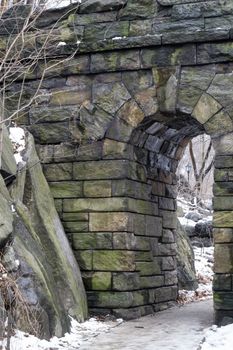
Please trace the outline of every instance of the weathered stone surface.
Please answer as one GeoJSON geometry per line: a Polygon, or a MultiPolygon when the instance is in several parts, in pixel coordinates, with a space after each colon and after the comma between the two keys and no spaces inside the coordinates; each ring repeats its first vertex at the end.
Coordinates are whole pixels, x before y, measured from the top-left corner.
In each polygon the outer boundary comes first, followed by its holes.
{"type": "Polygon", "coordinates": [[[9,237],[12,233],[13,229],[12,223],[13,225],[13,215],[10,206],[10,201],[9,194],[2,178],[0,174],[0,246],[1,248],[6,244],[9,237]]]}
{"type": "MultiPolygon", "coordinates": [[[[72,232],[76,232],[72,235],[72,243],[73,247],[75,250],[96,249],[112,249],[112,233],[106,232],[97,232],[93,233],[87,232],[82,231],[78,233],[78,230],[72,232]]],[[[67,231],[71,232],[70,230],[67,231]]]]}
{"type": "Polygon", "coordinates": [[[231,291],[232,283],[232,275],[230,274],[217,274],[214,276],[213,285],[213,290],[216,291],[226,290],[227,291],[231,291]]]}
{"type": "Polygon", "coordinates": [[[7,128],[4,126],[3,126],[0,132],[3,135],[1,136],[2,140],[1,139],[2,146],[1,159],[0,166],[0,170],[4,171],[6,175],[15,175],[17,170],[16,162],[14,157],[13,148],[12,144],[9,138],[9,134],[7,128]]]}
{"type": "Polygon", "coordinates": [[[43,169],[47,180],[49,181],[53,181],[55,182],[61,180],[72,180],[72,163],[60,163],[58,164],[54,164],[44,165],[43,169]]]}
{"type": "Polygon", "coordinates": [[[135,271],[135,257],[134,252],[126,251],[119,251],[115,250],[113,251],[109,251],[105,250],[107,251],[94,251],[93,254],[93,270],[102,271],[135,271]]]}
{"type": "Polygon", "coordinates": [[[121,70],[128,70],[139,69],[140,65],[140,60],[139,51],[132,51],[124,50],[126,51],[115,52],[97,53],[92,55],[91,58],[91,71],[94,73],[110,71],[121,70]]]}
{"type": "Polygon", "coordinates": [[[214,211],[213,227],[218,227],[222,228],[233,227],[233,212],[231,211],[216,211],[215,213],[214,211]]]}
{"type": "Polygon", "coordinates": [[[107,213],[90,213],[89,218],[90,231],[96,232],[101,231],[131,231],[132,229],[132,224],[131,217],[130,213],[117,212],[113,213],[109,213],[105,212],[107,213]]]}
{"type": "Polygon", "coordinates": [[[179,223],[178,224],[176,232],[177,252],[177,270],[178,284],[180,289],[195,290],[198,286],[194,262],[194,253],[189,239],[179,223]]]}
{"type": "Polygon", "coordinates": [[[218,103],[213,97],[208,94],[204,93],[200,98],[192,113],[192,116],[196,119],[202,124],[206,123],[208,120],[222,108],[221,104],[218,103]]]}
{"type": "Polygon", "coordinates": [[[107,160],[103,161],[94,162],[96,161],[87,162],[83,162],[75,163],[73,173],[74,171],[74,179],[78,180],[82,180],[115,179],[125,177],[128,171],[129,162],[125,160],[107,160]]]}
{"type": "Polygon", "coordinates": [[[125,102],[129,100],[131,96],[130,95],[122,83],[115,82],[117,83],[101,84],[94,84],[93,89],[93,102],[96,104],[105,111],[111,114],[114,114],[125,102]]]}
{"type": "Polygon", "coordinates": [[[196,63],[196,54],[195,49],[193,45],[188,45],[184,46],[178,47],[175,48],[171,46],[160,48],[156,50],[150,49],[146,49],[142,50],[142,68],[150,68],[154,66],[161,66],[161,67],[173,65],[187,64],[188,61],[190,65],[196,63]]]}
{"type": "Polygon", "coordinates": [[[233,271],[233,245],[231,244],[216,244],[215,247],[215,255],[214,272],[217,273],[232,273],[233,271]]]}
{"type": "Polygon", "coordinates": [[[85,181],[83,186],[84,196],[87,197],[99,197],[97,198],[106,197],[111,197],[111,181],[105,180],[100,180],[98,181],[85,181]]]}
{"type": "Polygon", "coordinates": [[[233,230],[230,228],[214,228],[213,233],[215,243],[233,243],[233,230]]]}
{"type": "Polygon", "coordinates": [[[226,111],[222,110],[221,111],[208,120],[204,125],[206,132],[212,136],[219,136],[223,134],[225,134],[226,131],[230,132],[233,131],[233,122],[229,115],[226,111]]]}
{"type": "Polygon", "coordinates": [[[138,273],[130,272],[123,272],[121,273],[113,273],[113,277],[112,275],[113,281],[113,289],[119,291],[123,291],[139,289],[140,285],[140,281],[138,273]]]}
{"type": "Polygon", "coordinates": [[[116,10],[121,8],[125,5],[127,1],[125,0],[119,0],[115,1],[111,0],[84,0],[80,6],[79,9],[79,13],[90,13],[94,12],[94,13],[116,10]]]}
{"type": "Polygon", "coordinates": [[[82,182],[73,181],[73,182],[62,181],[60,182],[50,182],[49,185],[51,192],[54,198],[71,198],[78,197],[82,196],[83,191],[82,188],[82,182]]]}
{"type": "Polygon", "coordinates": [[[149,262],[136,262],[136,270],[139,271],[140,276],[146,276],[157,275],[161,273],[161,270],[157,260],[154,259],[153,261],[149,262]]]}

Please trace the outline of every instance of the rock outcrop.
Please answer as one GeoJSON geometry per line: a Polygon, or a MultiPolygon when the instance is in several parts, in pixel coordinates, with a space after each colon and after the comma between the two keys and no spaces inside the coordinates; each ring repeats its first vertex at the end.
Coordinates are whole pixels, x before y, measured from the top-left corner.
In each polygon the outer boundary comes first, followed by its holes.
{"type": "MultiPolygon", "coordinates": [[[[3,255],[2,262],[10,279],[17,282],[17,290],[19,302],[12,302],[15,325],[24,330],[35,333],[40,336],[48,338],[53,335],[62,336],[69,328],[70,322],[69,315],[81,322],[87,317],[87,306],[86,297],[79,269],[70,247],[54,205],[53,199],[42,171],[40,163],[35,150],[33,137],[28,134],[27,141],[27,146],[24,156],[25,163],[18,173],[15,183],[11,187],[10,195],[1,178],[0,194],[1,198],[0,207],[2,224],[0,228],[0,235],[3,255]],[[11,207],[16,211],[12,212],[11,207]]],[[[6,295],[4,301],[6,305],[6,295]]]]}

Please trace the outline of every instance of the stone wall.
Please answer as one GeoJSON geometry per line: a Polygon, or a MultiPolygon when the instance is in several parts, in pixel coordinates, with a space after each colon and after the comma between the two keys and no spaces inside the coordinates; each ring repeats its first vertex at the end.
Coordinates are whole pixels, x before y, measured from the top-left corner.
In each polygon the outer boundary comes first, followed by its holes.
{"type": "MultiPolygon", "coordinates": [[[[18,106],[17,92],[22,104],[32,96],[40,83],[39,96],[31,107],[18,115],[17,122],[28,126],[35,138],[45,174],[56,202],[56,206],[80,266],[88,295],[90,311],[110,313],[127,318],[140,316],[166,307],[176,300],[177,290],[175,233],[176,229],[176,167],[190,138],[205,132],[211,136],[216,151],[215,172],[215,214],[214,218],[216,250],[215,259],[215,300],[216,318],[218,322],[226,315],[233,317],[232,261],[232,161],[233,103],[232,44],[233,6],[230,2],[169,0],[107,1],[87,0],[67,14],[55,25],[57,36],[47,51],[46,67],[52,67],[53,62],[60,62],[56,67],[45,71],[45,79],[39,80],[46,64],[42,59],[33,72],[27,73],[22,95],[20,82],[7,90],[9,108],[13,109],[18,106]],[[68,60],[61,59],[75,52],[75,56],[68,60]]],[[[37,24],[40,28],[52,26],[58,16],[57,11],[50,11],[50,15],[37,20],[37,24]]],[[[35,45],[40,45],[41,41],[37,39],[35,45]]]]}

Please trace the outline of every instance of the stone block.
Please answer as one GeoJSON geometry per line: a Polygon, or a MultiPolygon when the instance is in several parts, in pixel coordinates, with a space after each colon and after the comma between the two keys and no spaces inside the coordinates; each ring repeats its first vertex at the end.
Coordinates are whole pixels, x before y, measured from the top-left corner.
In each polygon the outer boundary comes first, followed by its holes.
{"type": "Polygon", "coordinates": [[[155,297],[155,302],[158,303],[166,301],[170,301],[171,300],[175,301],[177,297],[177,287],[163,287],[165,288],[160,288],[156,289],[154,293],[155,297]]]}
{"type": "Polygon", "coordinates": [[[87,232],[89,227],[88,226],[88,221],[80,221],[74,222],[76,221],[70,221],[72,222],[65,221],[64,223],[63,221],[63,226],[66,232],[70,233],[75,232],[87,232]]]}
{"type": "Polygon", "coordinates": [[[113,234],[113,249],[120,250],[135,250],[136,245],[136,241],[137,237],[133,234],[135,233],[125,232],[116,232],[114,233],[113,234]]]}
{"type": "Polygon", "coordinates": [[[139,19],[146,19],[152,17],[157,14],[158,7],[157,3],[152,0],[139,0],[135,1],[131,0],[128,0],[126,6],[121,8],[120,12],[119,10],[119,15],[121,19],[128,19],[132,20],[139,19]]]}
{"type": "Polygon", "coordinates": [[[50,182],[49,185],[51,191],[54,198],[73,198],[82,196],[83,194],[82,186],[83,186],[82,182],[74,181],[68,181],[70,182],[65,181],[61,181],[59,182],[50,182]]]}
{"type": "Polygon", "coordinates": [[[136,270],[139,271],[140,276],[146,276],[157,275],[161,273],[161,270],[157,260],[156,259],[152,259],[154,260],[150,262],[136,262],[136,270]]]}
{"type": "Polygon", "coordinates": [[[233,46],[232,42],[223,42],[221,43],[210,43],[198,44],[197,47],[197,63],[199,64],[223,62],[230,61],[233,56],[233,46]]]}
{"type": "Polygon", "coordinates": [[[213,221],[213,227],[218,227],[222,228],[233,227],[233,211],[217,211],[219,212],[214,212],[213,221]]]}
{"type": "Polygon", "coordinates": [[[72,135],[69,128],[69,123],[67,122],[61,122],[59,123],[53,123],[35,124],[28,127],[28,129],[32,134],[34,136],[35,140],[37,143],[46,144],[50,143],[51,144],[56,144],[62,142],[67,142],[71,140],[72,139],[72,135]]]}
{"type": "Polygon", "coordinates": [[[82,85],[79,89],[75,90],[65,90],[53,91],[49,104],[51,106],[60,106],[75,105],[79,105],[83,103],[84,101],[92,99],[91,98],[91,91],[88,87],[84,88],[82,85]]]}
{"type": "Polygon", "coordinates": [[[131,70],[140,68],[140,64],[139,51],[137,50],[126,50],[122,51],[118,51],[101,53],[96,53],[91,55],[91,72],[96,73],[109,71],[126,70],[131,70]]]}
{"type": "Polygon", "coordinates": [[[90,213],[89,216],[89,223],[90,231],[96,232],[100,231],[121,231],[119,232],[126,231],[131,231],[132,233],[132,218],[130,213],[118,212],[114,212],[112,213],[90,213]]]}
{"type": "Polygon", "coordinates": [[[49,163],[53,162],[54,146],[55,145],[36,145],[36,150],[39,158],[42,164],[49,163]]]}
{"type": "Polygon", "coordinates": [[[88,221],[89,219],[88,213],[63,213],[62,216],[62,220],[65,221],[70,221],[68,222],[75,221],[88,221]]]}
{"type": "Polygon", "coordinates": [[[85,181],[84,183],[84,187],[83,189],[85,198],[86,197],[99,197],[97,198],[106,197],[111,197],[111,181],[105,180],[100,180],[98,181],[85,181]]]}
{"type": "Polygon", "coordinates": [[[78,249],[82,250],[89,249],[112,249],[112,233],[108,232],[98,232],[93,233],[87,232],[74,232],[72,236],[72,240],[73,248],[78,250],[78,249]]]}
{"type": "Polygon", "coordinates": [[[101,159],[102,155],[102,143],[100,142],[93,142],[95,143],[88,144],[76,145],[72,144],[68,144],[54,145],[54,162],[65,162],[76,161],[74,162],[80,161],[84,161],[89,160],[87,161],[97,160],[101,159]]]}
{"type": "Polygon", "coordinates": [[[160,287],[164,285],[164,276],[143,276],[145,277],[140,277],[140,287],[143,288],[151,288],[160,287]]]}
{"type": "Polygon", "coordinates": [[[176,47],[172,46],[169,46],[152,49],[142,49],[142,54],[141,58],[142,64],[142,68],[160,67],[164,67],[176,65],[180,65],[184,64],[186,65],[190,64],[191,65],[196,63],[196,52],[195,45],[189,44],[191,45],[185,45],[176,47]]]}
{"type": "MultiPolygon", "coordinates": [[[[204,125],[207,134],[208,134],[215,137],[223,134],[227,131],[229,132],[233,131],[233,122],[229,115],[226,111],[222,110],[207,121],[204,125]]],[[[214,143],[214,147],[216,151],[217,154],[228,154],[226,153],[227,149],[229,152],[229,148],[230,144],[228,143],[227,142],[226,148],[224,142],[222,142],[222,137],[221,139],[217,139],[214,143]]]]}
{"type": "Polygon", "coordinates": [[[135,260],[138,262],[153,262],[153,255],[151,251],[135,251],[135,260]]]}
{"type": "Polygon", "coordinates": [[[119,82],[114,82],[116,83],[100,84],[93,84],[93,102],[106,112],[111,114],[114,115],[124,103],[130,99],[131,97],[129,93],[123,84],[119,82]]]}
{"type": "Polygon", "coordinates": [[[139,289],[140,285],[140,282],[138,273],[130,272],[123,272],[121,273],[113,273],[112,277],[113,279],[113,290],[122,291],[128,291],[132,290],[139,289]]]}
{"type": "Polygon", "coordinates": [[[127,160],[107,160],[101,161],[81,162],[74,164],[74,179],[79,180],[89,180],[114,179],[126,177],[128,171],[129,163],[127,160]]]}
{"type": "Polygon", "coordinates": [[[132,292],[114,292],[103,291],[101,292],[87,292],[88,303],[90,307],[96,307],[101,308],[99,307],[110,308],[127,308],[131,306],[133,302],[133,296],[132,292]]]}
{"type": "Polygon", "coordinates": [[[94,251],[93,254],[93,270],[102,271],[135,271],[135,256],[134,252],[130,251],[117,251],[115,250],[109,251],[105,250],[107,251],[94,251]]]}
{"type": "Polygon", "coordinates": [[[112,195],[115,196],[119,196],[123,197],[124,196],[143,199],[146,200],[151,200],[151,186],[147,184],[140,182],[125,179],[123,180],[113,180],[112,183],[112,195]]]}
{"type": "Polygon", "coordinates": [[[113,198],[104,198],[106,199],[98,198],[90,198],[68,199],[64,199],[63,202],[63,208],[64,212],[97,212],[102,211],[100,212],[123,211],[128,211],[128,202],[127,198],[121,197],[117,197],[113,198]]]}
{"type": "Polygon", "coordinates": [[[176,267],[176,261],[175,257],[167,256],[168,257],[163,257],[161,258],[162,266],[162,270],[165,271],[170,271],[175,269],[176,267]]]}
{"type": "Polygon", "coordinates": [[[166,243],[168,244],[163,243],[159,243],[158,247],[159,249],[159,256],[176,256],[177,252],[177,247],[176,243],[166,243]]]}
{"type": "Polygon", "coordinates": [[[226,274],[233,273],[233,245],[231,244],[215,244],[215,256],[214,271],[215,273],[219,273],[226,274]]]}
{"type": "Polygon", "coordinates": [[[45,177],[46,177],[47,181],[55,182],[59,181],[72,180],[73,172],[73,167],[72,163],[58,163],[56,164],[47,164],[43,165],[43,169],[45,177]]]}
{"type": "Polygon", "coordinates": [[[74,254],[77,260],[79,266],[81,270],[88,271],[93,270],[93,262],[92,264],[93,256],[93,252],[90,250],[86,250],[84,251],[74,251],[74,254]]]}
{"type": "Polygon", "coordinates": [[[214,228],[213,231],[213,235],[215,243],[233,243],[233,229],[231,228],[214,228]]]}
{"type": "Polygon", "coordinates": [[[174,271],[166,271],[164,275],[164,285],[166,286],[173,285],[177,285],[178,281],[177,275],[177,271],[176,270],[174,271]]]}
{"type": "Polygon", "coordinates": [[[213,294],[213,298],[214,302],[215,310],[233,310],[233,292],[223,292],[215,291],[213,294]]]}
{"type": "MultiPolygon", "coordinates": [[[[41,107],[32,108],[30,109],[29,114],[30,120],[30,124],[50,122],[50,123],[59,122],[63,122],[67,120],[68,121],[74,114],[77,115],[78,113],[78,108],[76,107],[68,107],[64,106],[54,107],[47,107],[39,106],[41,107]]],[[[64,81],[63,85],[66,82],[64,81]]]]}
{"type": "Polygon", "coordinates": [[[95,24],[91,23],[87,26],[85,28],[83,40],[86,41],[95,41],[102,40],[111,39],[115,37],[127,37],[129,32],[129,22],[127,21],[114,21],[116,22],[108,23],[97,23],[95,24]]]}
{"type": "Polygon", "coordinates": [[[223,156],[217,156],[216,155],[215,160],[214,164],[216,169],[221,168],[219,169],[228,168],[232,168],[233,166],[233,156],[227,155],[229,156],[225,156],[221,155],[223,156]]]}
{"type": "Polygon", "coordinates": [[[227,193],[228,196],[222,197],[214,197],[213,204],[214,210],[218,211],[219,210],[229,210],[233,209],[233,198],[230,193],[227,193]]]}
{"type": "Polygon", "coordinates": [[[115,141],[116,140],[105,139],[103,143],[103,159],[126,159],[133,160],[133,147],[130,145],[126,143],[115,141]]]}
{"type": "Polygon", "coordinates": [[[115,117],[111,125],[106,134],[106,138],[107,137],[114,140],[122,142],[127,142],[130,140],[132,133],[133,129],[134,128],[125,121],[117,117],[115,117]]]}
{"type": "Polygon", "coordinates": [[[214,275],[213,286],[213,290],[216,291],[231,291],[232,285],[232,275],[230,274],[216,274],[214,275]]]}
{"type": "Polygon", "coordinates": [[[82,276],[86,289],[89,290],[111,290],[111,284],[112,274],[109,272],[84,272],[83,271],[82,276]]]}
{"type": "Polygon", "coordinates": [[[192,113],[192,116],[196,119],[202,124],[204,124],[214,115],[222,108],[222,105],[215,99],[210,95],[205,93],[203,93],[195,107],[192,113]]]}
{"type": "Polygon", "coordinates": [[[162,215],[163,219],[163,227],[167,229],[176,229],[177,227],[177,218],[176,213],[169,211],[160,210],[160,214],[162,215]]]}
{"type": "Polygon", "coordinates": [[[163,231],[162,238],[162,242],[165,243],[174,243],[175,241],[174,233],[170,230],[166,229],[164,230],[163,231]]]}
{"type": "Polygon", "coordinates": [[[159,208],[161,209],[175,211],[176,209],[176,204],[175,200],[170,198],[166,198],[160,197],[159,200],[159,208]]]}

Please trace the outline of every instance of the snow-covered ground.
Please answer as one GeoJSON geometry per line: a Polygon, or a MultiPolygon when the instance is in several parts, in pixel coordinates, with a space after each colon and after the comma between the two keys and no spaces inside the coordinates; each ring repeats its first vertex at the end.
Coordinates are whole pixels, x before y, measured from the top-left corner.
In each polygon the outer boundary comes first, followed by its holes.
{"type": "MultiPolygon", "coordinates": [[[[15,335],[10,340],[11,345],[10,349],[13,350],[61,350],[75,350],[79,348],[81,344],[88,340],[95,337],[99,334],[109,332],[111,328],[112,328],[120,324],[123,321],[120,319],[115,322],[109,322],[105,323],[98,321],[94,318],[92,318],[87,321],[81,324],[71,318],[71,333],[66,333],[64,337],[60,338],[54,337],[49,341],[41,340],[36,337],[17,330],[15,335]]],[[[6,348],[6,340],[2,341],[2,345],[0,341],[0,349],[5,350],[6,348]]]]}
{"type": "Polygon", "coordinates": [[[233,348],[233,324],[231,324],[226,326],[218,328],[218,327],[214,325],[210,329],[206,330],[204,337],[204,341],[200,348],[200,350],[232,350],[233,348]]]}

